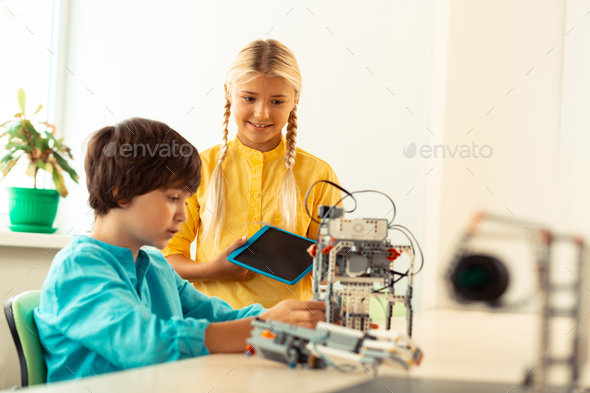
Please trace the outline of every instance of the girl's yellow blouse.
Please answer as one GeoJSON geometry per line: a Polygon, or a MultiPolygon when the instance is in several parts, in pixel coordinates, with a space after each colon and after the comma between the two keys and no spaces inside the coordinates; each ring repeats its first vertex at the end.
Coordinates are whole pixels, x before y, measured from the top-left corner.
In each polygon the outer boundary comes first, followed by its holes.
{"type": "MultiPolygon", "coordinates": [[[[246,235],[250,237],[263,226],[249,222],[265,222],[278,225],[280,217],[277,207],[278,190],[286,170],[284,162],[285,137],[275,149],[264,153],[243,145],[236,136],[229,144],[228,155],[223,163],[223,170],[226,180],[226,227],[220,239],[219,252],[224,249],[235,240],[246,235]]],[[[291,286],[262,275],[255,273],[243,281],[209,281],[193,283],[196,289],[209,296],[217,296],[226,301],[234,308],[240,308],[255,303],[259,303],[268,309],[280,301],[289,298],[306,300],[311,298],[311,274],[305,277],[298,283],[291,286]]],[[[180,230],[169,242],[166,249],[162,250],[164,256],[183,254],[191,259],[190,250],[191,243],[197,238],[195,264],[209,261],[218,254],[212,243],[202,237],[202,219],[206,210],[205,203],[209,186],[211,174],[218,162],[221,144],[201,153],[202,165],[202,184],[189,200],[187,210],[188,220],[180,225],[180,230]]],[[[327,163],[298,148],[293,169],[302,202],[308,189],[316,180],[328,180],[340,184],[333,170],[327,163]]],[[[320,183],[313,188],[308,199],[308,209],[317,219],[317,206],[322,205],[333,205],[343,196],[339,190],[325,183],[320,183]]],[[[296,234],[315,240],[317,224],[311,221],[304,209],[299,208],[296,234]]]]}

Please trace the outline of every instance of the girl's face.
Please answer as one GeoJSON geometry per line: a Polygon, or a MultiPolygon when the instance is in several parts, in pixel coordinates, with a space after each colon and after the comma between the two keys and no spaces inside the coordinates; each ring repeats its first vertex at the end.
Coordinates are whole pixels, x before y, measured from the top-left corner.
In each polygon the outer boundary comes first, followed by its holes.
{"type": "MultiPolygon", "coordinates": [[[[279,145],[281,138],[281,132],[288,120],[290,114],[295,104],[293,87],[281,78],[260,76],[250,81],[234,85],[231,92],[232,114],[238,128],[237,134],[239,139],[244,145],[262,152],[270,151],[279,145]]],[[[228,93],[227,86],[224,86],[227,95],[228,93]]]]}

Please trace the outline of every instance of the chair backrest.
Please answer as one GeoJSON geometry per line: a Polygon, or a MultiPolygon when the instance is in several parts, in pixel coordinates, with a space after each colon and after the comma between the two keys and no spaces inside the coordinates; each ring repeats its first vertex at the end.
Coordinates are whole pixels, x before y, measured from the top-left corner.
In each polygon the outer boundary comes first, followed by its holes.
{"type": "Polygon", "coordinates": [[[34,290],[25,292],[8,299],[5,304],[5,312],[8,323],[17,351],[20,363],[21,373],[21,382],[23,387],[28,386],[46,383],[47,368],[45,363],[43,351],[38,332],[34,319],[33,314],[34,309],[39,306],[41,290],[34,290]]]}

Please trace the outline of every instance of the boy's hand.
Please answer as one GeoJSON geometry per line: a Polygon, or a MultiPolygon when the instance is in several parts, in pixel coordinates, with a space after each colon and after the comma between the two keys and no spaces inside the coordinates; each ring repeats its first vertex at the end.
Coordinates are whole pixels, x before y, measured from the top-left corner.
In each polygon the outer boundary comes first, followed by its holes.
{"type": "Polygon", "coordinates": [[[232,252],[246,243],[247,237],[245,236],[231,243],[227,248],[208,263],[208,280],[213,281],[242,281],[254,273],[254,272],[230,262],[227,259],[232,252]]]}
{"type": "Polygon", "coordinates": [[[288,300],[284,300],[260,315],[259,318],[264,320],[269,319],[314,329],[319,321],[325,321],[325,303],[321,301],[305,301],[290,299],[288,300]]]}

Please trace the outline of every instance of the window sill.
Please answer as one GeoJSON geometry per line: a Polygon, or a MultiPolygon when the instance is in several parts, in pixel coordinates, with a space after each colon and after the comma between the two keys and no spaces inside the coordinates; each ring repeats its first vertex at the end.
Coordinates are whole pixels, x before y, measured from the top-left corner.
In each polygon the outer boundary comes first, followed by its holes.
{"type": "Polygon", "coordinates": [[[69,243],[71,236],[63,234],[58,233],[50,234],[15,232],[11,231],[8,227],[10,223],[9,218],[7,214],[0,214],[0,247],[40,248],[55,249],[60,249],[69,243]]]}

